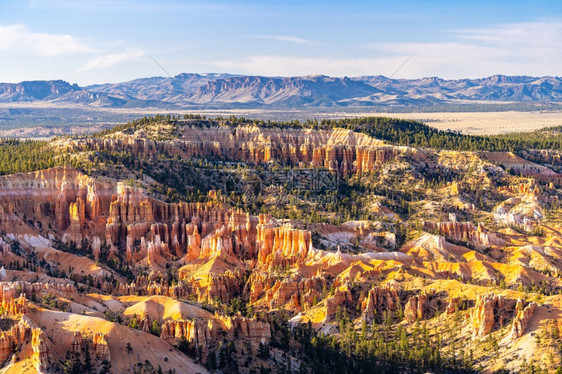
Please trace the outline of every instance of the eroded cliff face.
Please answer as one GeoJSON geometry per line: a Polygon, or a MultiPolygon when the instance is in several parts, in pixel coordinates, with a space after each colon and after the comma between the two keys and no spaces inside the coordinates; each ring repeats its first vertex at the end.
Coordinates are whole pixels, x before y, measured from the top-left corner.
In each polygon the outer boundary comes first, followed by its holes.
{"type": "MultiPolygon", "coordinates": [[[[83,240],[90,244],[86,249],[98,260],[104,246],[110,249],[109,255],[118,254],[130,265],[137,264],[148,267],[156,274],[164,275],[168,263],[180,257],[178,273],[182,283],[170,286],[139,277],[135,282],[112,284],[100,279],[101,288],[121,295],[162,295],[183,298],[193,295],[201,302],[218,299],[226,302],[248,291],[249,301],[272,309],[288,307],[296,311],[306,310],[324,299],[321,292],[330,285],[325,275],[339,275],[334,282],[336,288],[358,277],[375,280],[381,270],[364,268],[372,261],[394,259],[406,264],[413,260],[409,255],[395,257],[382,253],[355,255],[319,250],[313,247],[311,231],[298,228],[289,223],[280,222],[268,215],[252,216],[239,210],[225,207],[218,203],[166,203],[148,196],[142,188],[100,182],[70,169],[52,169],[47,171],[19,175],[12,180],[5,177],[0,178],[0,207],[3,213],[2,223],[11,222],[5,228],[9,236],[32,238],[48,245],[47,238],[59,235],[62,240],[74,241],[83,240]],[[277,280],[271,273],[290,268],[298,269],[293,276],[277,280]],[[18,217],[24,211],[28,218],[27,223],[18,217]],[[250,272],[249,283],[245,283],[245,273],[250,272]],[[12,226],[13,220],[19,220],[20,225],[12,226]]],[[[469,222],[450,221],[437,223],[425,222],[426,229],[437,231],[446,238],[484,248],[503,245],[505,241],[481,225],[475,226],[469,222]]],[[[71,285],[48,285],[23,283],[19,286],[28,297],[39,290],[51,287],[66,292],[77,292],[71,285]]],[[[366,321],[372,319],[373,305],[380,305],[377,288],[369,291],[362,307],[366,321]]],[[[406,320],[420,319],[424,312],[418,306],[419,300],[413,299],[407,304],[406,320]]],[[[368,235],[369,230],[360,225],[355,230],[361,238],[368,235]]],[[[452,268],[437,274],[463,274],[464,270],[452,268]]],[[[2,241],[3,252],[10,254],[9,244],[2,241]]],[[[10,290],[12,299],[19,295],[10,290]]]]}
{"type": "Polygon", "coordinates": [[[320,294],[327,284],[324,278],[315,276],[310,278],[301,277],[280,279],[271,275],[267,272],[253,272],[251,277],[248,282],[250,302],[269,306],[270,309],[283,308],[289,308],[295,310],[305,310],[311,307],[322,298],[320,294]]]}
{"type": "Polygon", "coordinates": [[[449,300],[446,309],[446,313],[447,315],[451,315],[458,311],[458,307],[459,309],[460,300],[458,297],[454,297],[449,300]]]}
{"type": "Polygon", "coordinates": [[[421,294],[419,295],[413,296],[409,298],[405,306],[404,311],[405,318],[408,323],[412,323],[417,320],[421,320],[425,317],[424,309],[427,308],[425,304],[427,302],[428,296],[425,294],[421,294]]]}
{"type": "Polygon", "coordinates": [[[82,332],[76,331],[78,332],[74,332],[72,339],[71,347],[71,351],[73,355],[78,355],[80,354],[83,347],[83,337],[81,333],[82,332]]]}
{"type": "Polygon", "coordinates": [[[14,347],[21,345],[29,341],[32,335],[32,328],[25,320],[21,320],[13,325],[10,329],[2,331],[0,334],[0,362],[4,362],[11,357],[14,352],[14,347]]]}
{"type": "MultiPolygon", "coordinates": [[[[72,169],[58,168],[35,173],[21,174],[9,179],[5,177],[0,178],[0,223],[2,231],[8,235],[32,246],[49,246],[54,238],[68,243],[73,242],[80,248],[85,241],[89,246],[83,250],[89,251],[98,260],[104,244],[114,251],[125,252],[127,262],[145,261],[152,266],[164,266],[174,256],[187,256],[192,258],[230,256],[244,259],[256,254],[257,218],[235,210],[222,208],[214,204],[168,204],[147,196],[143,189],[127,186],[122,183],[110,184],[97,181],[72,169]]],[[[4,254],[10,253],[10,246],[2,240],[1,247],[4,254]]]]}
{"type": "Polygon", "coordinates": [[[77,289],[71,282],[39,282],[17,281],[12,281],[10,282],[0,282],[0,292],[2,296],[2,300],[8,302],[24,295],[29,298],[43,291],[48,292],[58,291],[69,294],[77,294],[77,289]]]}
{"type": "Polygon", "coordinates": [[[405,151],[404,147],[389,146],[380,141],[363,134],[344,129],[324,130],[309,130],[269,129],[250,126],[242,126],[233,130],[226,127],[199,128],[195,127],[187,129],[180,135],[178,140],[162,141],[147,139],[142,130],[130,136],[97,139],[87,138],[69,141],[60,146],[68,150],[77,151],[89,150],[113,152],[129,152],[136,157],[149,159],[163,152],[186,159],[201,157],[240,161],[252,164],[261,164],[274,160],[296,166],[319,167],[345,174],[368,173],[388,162],[393,160],[405,151]]]}
{"type": "Polygon", "coordinates": [[[177,344],[183,337],[197,349],[201,349],[205,357],[208,354],[211,347],[217,346],[220,340],[226,338],[233,341],[235,337],[246,339],[256,347],[260,344],[269,344],[271,336],[270,324],[253,318],[246,318],[238,314],[232,317],[217,314],[212,318],[207,320],[201,319],[175,319],[164,322],[160,337],[164,340],[173,345],[177,344]]]}
{"type": "Polygon", "coordinates": [[[23,315],[27,312],[27,300],[21,292],[17,298],[16,295],[18,289],[12,286],[6,287],[4,282],[0,283],[1,295],[2,299],[0,304],[5,314],[11,317],[15,317],[23,315]]]}
{"type": "Polygon", "coordinates": [[[491,332],[494,328],[503,327],[507,320],[510,320],[513,315],[513,309],[515,305],[515,302],[500,295],[492,294],[478,295],[475,307],[470,311],[470,316],[473,329],[473,338],[482,338],[491,332]]]}
{"type": "Polygon", "coordinates": [[[82,243],[82,239],[93,233],[102,231],[109,209],[109,205],[114,188],[109,184],[97,181],[73,169],[67,168],[56,168],[36,172],[0,177],[0,228],[10,236],[34,245],[47,245],[51,237],[58,237],[64,241],[75,241],[79,247],[82,243]]]}
{"type": "Polygon", "coordinates": [[[11,328],[0,333],[0,362],[5,362],[8,358],[12,357],[12,362],[18,362],[21,358],[19,352],[27,350],[29,348],[31,352],[30,358],[33,366],[39,373],[49,372],[53,361],[53,356],[51,352],[50,343],[48,338],[41,328],[37,327],[33,327],[33,323],[26,317],[22,317],[19,321],[14,324],[11,328]]]}
{"type": "MultiPolygon", "coordinates": [[[[85,153],[130,152],[136,159],[155,164],[163,154],[191,162],[192,158],[219,161],[221,168],[233,159],[249,165],[326,168],[365,190],[350,203],[364,199],[365,219],[336,224],[317,223],[307,219],[276,219],[266,207],[249,214],[246,209],[232,208],[218,198],[206,203],[165,203],[143,188],[152,183],[148,177],[140,183],[120,182],[116,176],[93,178],[67,167],[0,178],[0,260],[5,269],[0,271],[0,305],[13,323],[0,334],[0,361],[10,359],[13,345],[29,345],[27,355],[39,371],[64,361],[66,351],[83,359],[87,350],[100,366],[105,359],[121,371],[134,366],[141,354],[157,357],[151,350],[179,355],[169,367],[188,361],[170,347],[185,340],[205,356],[226,344],[267,345],[280,328],[275,319],[286,316],[342,340],[348,339],[337,323],[343,320],[358,331],[364,327],[374,335],[381,325],[401,326],[411,335],[420,324],[436,329],[458,323],[459,334],[469,334],[466,345],[479,350],[480,341],[492,334],[515,346],[529,341],[530,332],[544,331],[542,322],[547,309],[558,311],[562,305],[555,295],[562,285],[559,279],[562,251],[559,226],[539,224],[548,214],[555,215],[557,188],[518,178],[513,179],[474,153],[444,152],[389,146],[367,136],[345,130],[332,131],[261,129],[250,127],[186,128],[173,140],[153,140],[141,131],[96,139],[89,138],[60,141],[57,147],[85,153]],[[401,177],[408,186],[394,206],[392,196],[401,177]],[[540,288],[542,302],[515,301],[540,288]],[[523,228],[510,229],[511,216],[526,222],[523,228]],[[125,326],[133,312],[138,318],[137,330],[125,326]],[[486,193],[478,197],[469,191],[479,185],[486,185],[486,193]],[[460,174],[477,169],[474,176],[461,181],[460,174]],[[66,333],[58,335],[49,326],[56,324],[66,333]],[[127,337],[130,349],[121,344],[119,337],[127,337]],[[534,236],[521,234],[539,228],[534,236]],[[431,179],[441,176],[452,182],[431,179]],[[114,323],[124,317],[126,324],[114,323]],[[160,336],[153,336],[160,326],[160,336]]],[[[210,197],[221,195],[213,190],[210,197]]]]}
{"type": "Polygon", "coordinates": [[[33,328],[32,331],[32,338],[31,342],[33,350],[33,354],[32,359],[35,364],[36,370],[40,373],[47,371],[49,368],[53,359],[47,340],[48,339],[45,333],[39,328],[33,328]]]}
{"type": "Polygon", "coordinates": [[[103,360],[111,361],[111,355],[108,344],[106,338],[106,334],[102,333],[94,333],[92,339],[93,347],[96,357],[103,360]]]}
{"type": "Polygon", "coordinates": [[[384,288],[374,287],[368,291],[366,299],[361,303],[362,319],[368,322],[372,322],[377,314],[382,315],[382,311],[390,310],[391,311],[396,310],[397,304],[400,300],[396,289],[388,286],[384,288]]]}
{"type": "Polygon", "coordinates": [[[524,334],[525,330],[529,323],[534,313],[537,306],[536,302],[530,302],[525,307],[525,303],[522,299],[518,299],[516,306],[516,314],[513,320],[510,338],[514,340],[520,337],[524,334]]]}
{"type": "Polygon", "coordinates": [[[287,267],[292,265],[300,260],[304,260],[312,247],[310,231],[295,229],[289,226],[285,226],[277,227],[273,225],[265,223],[266,217],[260,215],[260,223],[257,228],[258,264],[267,264],[274,267],[278,266],[283,267],[287,267]]]}
{"type": "Polygon", "coordinates": [[[533,150],[521,152],[530,159],[525,159],[511,152],[482,152],[481,154],[485,159],[501,164],[519,174],[546,181],[560,181],[561,176],[549,168],[528,160],[547,161],[556,161],[559,156],[557,150],[539,151],[533,150]]]}
{"type": "Polygon", "coordinates": [[[450,221],[446,222],[424,222],[423,224],[425,229],[429,231],[435,231],[440,235],[457,242],[469,243],[478,248],[486,248],[492,245],[503,245],[504,241],[492,232],[488,232],[482,224],[476,226],[470,222],[463,222],[450,221]]]}

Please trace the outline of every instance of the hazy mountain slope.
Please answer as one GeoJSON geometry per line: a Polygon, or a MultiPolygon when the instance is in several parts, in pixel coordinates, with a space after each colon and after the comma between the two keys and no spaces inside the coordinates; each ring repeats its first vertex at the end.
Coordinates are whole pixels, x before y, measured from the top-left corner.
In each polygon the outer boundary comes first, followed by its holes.
{"type": "Polygon", "coordinates": [[[129,100],[135,99],[140,100],[177,101],[185,100],[185,96],[193,93],[200,87],[210,82],[218,79],[231,77],[229,74],[202,74],[182,73],[172,78],[164,77],[157,77],[141,78],[130,81],[111,84],[103,84],[93,85],[85,87],[88,91],[100,93],[129,100]]]}
{"type": "Polygon", "coordinates": [[[462,102],[490,102],[521,103],[562,102],[562,79],[558,77],[498,76],[476,79],[445,80],[435,77],[416,79],[392,79],[381,76],[371,76],[335,78],[321,75],[298,77],[270,77],[221,74],[181,74],[174,77],[159,77],[143,78],[121,83],[103,84],[80,87],[60,80],[52,81],[28,81],[15,84],[0,83],[0,103],[36,102],[71,103],[111,107],[141,108],[145,107],[178,108],[189,106],[203,106],[224,107],[241,105],[247,107],[288,107],[292,108],[344,106],[424,106],[452,104],[462,102]]]}
{"type": "Polygon", "coordinates": [[[229,102],[251,102],[264,104],[309,105],[319,105],[326,106],[333,105],[339,101],[347,98],[368,95],[379,90],[359,81],[354,81],[348,78],[333,78],[325,76],[316,76],[285,78],[273,78],[250,76],[246,77],[234,77],[212,81],[201,87],[190,97],[191,101],[198,103],[229,102]]]}
{"type": "Polygon", "coordinates": [[[26,81],[15,84],[5,83],[0,83],[0,102],[6,103],[29,102],[35,102],[39,101],[50,102],[77,103],[92,105],[112,106],[112,107],[124,105],[125,101],[102,93],[92,92],[75,84],[71,85],[67,82],[59,80],[53,81],[26,81]]]}
{"type": "Polygon", "coordinates": [[[17,102],[24,101],[47,100],[62,96],[68,93],[77,92],[82,89],[75,84],[71,85],[67,82],[60,80],[53,81],[26,81],[15,84],[4,83],[0,84],[0,100],[3,102],[17,102]]]}
{"type": "Polygon", "coordinates": [[[394,80],[382,76],[353,78],[364,82],[388,94],[394,94],[412,98],[419,96],[432,97],[446,99],[477,100],[504,101],[515,101],[519,102],[534,101],[562,101],[562,79],[558,77],[543,77],[539,78],[524,76],[513,76],[495,75],[488,78],[474,79],[445,80],[435,77],[411,80],[399,79],[394,80]]]}

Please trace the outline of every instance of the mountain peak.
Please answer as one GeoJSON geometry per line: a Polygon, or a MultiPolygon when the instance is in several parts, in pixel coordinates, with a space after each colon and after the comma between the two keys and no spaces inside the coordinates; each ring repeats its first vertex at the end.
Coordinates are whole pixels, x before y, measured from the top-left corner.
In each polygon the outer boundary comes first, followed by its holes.
{"type": "Polygon", "coordinates": [[[562,102],[562,80],[558,77],[540,77],[495,75],[478,79],[445,80],[438,77],[427,77],[420,79],[392,79],[384,76],[334,77],[320,74],[295,77],[273,77],[254,75],[241,75],[222,73],[182,73],[172,77],[161,77],[143,78],[121,83],[92,85],[83,88],[62,80],[40,81],[28,81],[12,84],[8,83],[0,84],[0,102],[25,102],[36,101],[79,102],[86,105],[94,103],[111,106],[127,105],[132,107],[159,106],[168,108],[198,105],[209,105],[216,107],[239,105],[246,107],[280,106],[298,108],[302,107],[386,105],[413,106],[446,105],[457,100],[521,102],[562,102]],[[79,95],[67,96],[70,92],[86,91],[79,95]]]}

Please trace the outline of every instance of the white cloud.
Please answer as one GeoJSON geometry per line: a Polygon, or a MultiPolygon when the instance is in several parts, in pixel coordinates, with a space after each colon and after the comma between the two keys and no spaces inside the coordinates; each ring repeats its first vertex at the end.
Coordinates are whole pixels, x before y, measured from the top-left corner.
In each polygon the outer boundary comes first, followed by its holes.
{"type": "Polygon", "coordinates": [[[438,76],[444,78],[475,78],[496,74],[519,75],[561,75],[560,63],[562,59],[562,21],[554,20],[546,21],[500,25],[494,28],[455,30],[448,35],[451,40],[446,42],[380,43],[369,45],[369,57],[355,58],[336,58],[289,56],[251,56],[243,60],[235,61],[222,61],[214,63],[218,67],[241,73],[268,75],[297,75],[324,74],[336,76],[371,75],[381,74],[389,76],[414,53],[416,54],[396,73],[395,78],[417,78],[427,76],[438,76]]]}
{"type": "Polygon", "coordinates": [[[243,61],[223,61],[215,62],[214,65],[224,69],[237,70],[242,73],[272,76],[278,75],[283,76],[297,76],[317,74],[323,74],[335,76],[370,74],[376,74],[377,68],[377,61],[373,59],[360,58],[346,59],[339,59],[290,56],[252,56],[243,61]]]}
{"type": "Polygon", "coordinates": [[[7,52],[20,52],[31,53],[46,57],[68,54],[90,52],[94,51],[94,49],[82,43],[73,36],[65,34],[53,34],[33,32],[23,25],[18,24],[16,25],[0,25],[0,51],[7,52]]]}
{"type": "Polygon", "coordinates": [[[294,43],[301,44],[313,44],[313,42],[303,38],[287,36],[277,35],[256,35],[251,37],[255,38],[266,39],[275,40],[294,43]]]}
{"type": "Polygon", "coordinates": [[[121,63],[137,59],[142,56],[147,55],[141,50],[136,49],[132,49],[124,52],[107,54],[93,59],[76,71],[81,72],[90,70],[95,69],[111,67],[121,63]]]}
{"type": "Polygon", "coordinates": [[[470,77],[479,77],[495,74],[522,75],[559,75],[562,56],[562,22],[558,21],[537,22],[502,25],[494,28],[461,30],[453,32],[454,40],[450,42],[416,43],[382,44],[376,44],[372,46],[378,53],[393,56],[399,55],[403,58],[415,52],[415,56],[397,75],[417,76],[470,77]]]}

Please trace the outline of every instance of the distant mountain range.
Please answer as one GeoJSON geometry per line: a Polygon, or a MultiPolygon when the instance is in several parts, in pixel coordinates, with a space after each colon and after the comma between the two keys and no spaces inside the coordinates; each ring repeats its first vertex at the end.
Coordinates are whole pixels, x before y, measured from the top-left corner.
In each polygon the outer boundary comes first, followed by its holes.
{"type": "Polygon", "coordinates": [[[42,102],[57,104],[72,103],[95,107],[120,108],[178,108],[196,107],[219,108],[269,108],[358,107],[378,106],[399,107],[420,107],[445,104],[502,102],[507,103],[562,102],[562,78],[549,76],[540,77],[495,75],[487,78],[446,80],[434,77],[418,79],[393,79],[382,76],[369,76],[337,78],[321,75],[298,77],[271,77],[222,74],[184,74],[173,77],[161,77],[143,78],[121,83],[92,85],[83,87],[60,80],[48,81],[27,81],[19,83],[0,83],[0,103],[42,102]]]}

